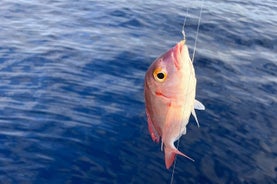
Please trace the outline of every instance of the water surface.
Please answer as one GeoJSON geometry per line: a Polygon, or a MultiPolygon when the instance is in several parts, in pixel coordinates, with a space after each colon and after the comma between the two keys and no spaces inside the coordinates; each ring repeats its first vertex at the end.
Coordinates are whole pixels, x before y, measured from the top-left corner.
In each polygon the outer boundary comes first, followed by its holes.
{"type": "MultiPolygon", "coordinates": [[[[202,1],[187,2],[175,0],[170,3],[158,1],[141,2],[133,1],[84,1],[67,1],[63,0],[49,1],[15,1],[1,0],[0,5],[0,80],[0,183],[169,183],[172,170],[165,170],[163,154],[160,150],[160,145],[153,143],[148,133],[143,101],[143,82],[145,72],[154,59],[178,42],[182,38],[181,29],[187,9],[189,10],[185,27],[187,42],[192,54],[195,38],[198,19],[202,1]]],[[[198,129],[194,120],[189,124],[187,134],[180,139],[179,150],[193,157],[196,161],[192,162],[185,158],[177,157],[174,179],[174,183],[277,183],[277,104],[277,79],[276,44],[277,6],[273,0],[262,1],[228,1],[204,0],[203,11],[194,64],[198,81],[197,98],[206,105],[206,111],[197,112],[201,127],[198,129]]]]}

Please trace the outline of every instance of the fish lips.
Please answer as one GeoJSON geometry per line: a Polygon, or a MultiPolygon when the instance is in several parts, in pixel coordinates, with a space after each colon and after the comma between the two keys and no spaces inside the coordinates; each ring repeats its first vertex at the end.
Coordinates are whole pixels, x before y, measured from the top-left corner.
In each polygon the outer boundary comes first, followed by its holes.
{"type": "Polygon", "coordinates": [[[174,64],[177,70],[180,70],[183,66],[184,65],[183,60],[185,52],[184,53],[185,40],[183,40],[179,42],[172,48],[171,53],[171,54],[173,58],[174,64]]]}

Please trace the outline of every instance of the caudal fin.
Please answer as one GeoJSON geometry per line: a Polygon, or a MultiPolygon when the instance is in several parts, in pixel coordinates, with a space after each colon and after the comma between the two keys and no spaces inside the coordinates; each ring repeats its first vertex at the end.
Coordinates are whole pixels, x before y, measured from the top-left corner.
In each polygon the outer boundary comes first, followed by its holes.
{"type": "Polygon", "coordinates": [[[176,154],[181,155],[191,160],[191,161],[195,161],[193,159],[177,150],[175,147],[173,147],[165,146],[165,151],[164,149],[165,155],[165,164],[167,169],[169,169],[173,163],[174,160],[176,156],[176,154]]]}

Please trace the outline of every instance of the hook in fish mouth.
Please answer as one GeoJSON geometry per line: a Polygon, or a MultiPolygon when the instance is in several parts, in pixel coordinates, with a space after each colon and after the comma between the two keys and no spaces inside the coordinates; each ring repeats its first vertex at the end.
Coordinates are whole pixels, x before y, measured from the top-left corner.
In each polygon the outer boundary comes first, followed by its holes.
{"type": "Polygon", "coordinates": [[[181,60],[183,49],[185,44],[185,40],[184,40],[180,41],[180,42],[176,44],[176,46],[172,48],[172,57],[174,58],[173,61],[174,59],[174,64],[177,70],[180,70],[182,66],[183,62],[182,64],[182,58],[181,60]]]}

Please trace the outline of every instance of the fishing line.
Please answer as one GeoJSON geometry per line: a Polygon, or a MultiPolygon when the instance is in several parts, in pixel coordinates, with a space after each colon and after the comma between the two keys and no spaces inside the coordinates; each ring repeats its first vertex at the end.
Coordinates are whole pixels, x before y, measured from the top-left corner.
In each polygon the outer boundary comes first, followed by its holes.
{"type": "MultiPolygon", "coordinates": [[[[204,0],[202,0],[201,5],[200,12],[199,16],[197,29],[195,41],[194,46],[193,56],[191,61],[193,64],[196,48],[197,44],[198,36],[201,20],[202,12],[203,8],[204,0]]],[[[173,184],[174,178],[175,169],[176,167],[177,157],[175,157],[174,161],[173,168],[171,176],[170,184],[173,184]]],[[[182,31],[181,31],[184,38],[185,41],[185,32],[184,30],[186,22],[188,15],[188,7],[187,10],[185,18],[183,24],[182,31]]],[[[180,140],[181,135],[178,140],[177,143],[177,149],[179,148],[180,140]]],[[[181,134],[182,125],[181,123],[179,134],[180,132],[181,134]]],[[[189,89],[187,89],[186,97],[188,95],[189,89]]],[[[190,82],[191,74],[188,81],[190,82]]],[[[184,114],[184,109],[183,111],[183,116],[184,114]]]]}
{"type": "Polygon", "coordinates": [[[203,1],[205,0],[202,0],[200,12],[199,16],[197,29],[195,41],[193,54],[192,58],[192,62],[194,62],[194,60],[196,49],[198,37],[199,30],[200,26],[202,13],[203,7],[203,1]]]}
{"type": "Polygon", "coordinates": [[[184,31],[186,23],[186,22],[188,15],[188,10],[189,10],[187,7],[186,12],[185,18],[183,24],[182,29],[181,33],[182,31],[182,33],[184,41],[186,37],[185,33],[185,29],[184,31]]]}

